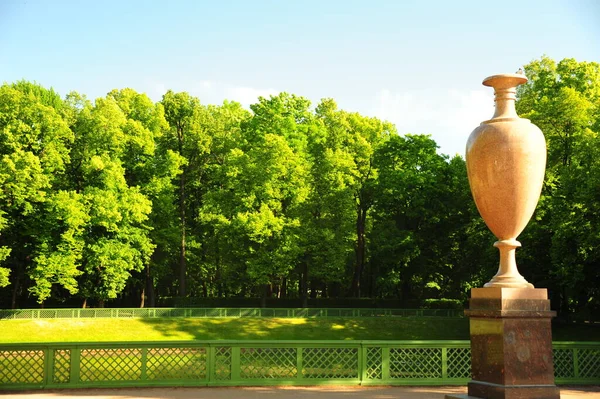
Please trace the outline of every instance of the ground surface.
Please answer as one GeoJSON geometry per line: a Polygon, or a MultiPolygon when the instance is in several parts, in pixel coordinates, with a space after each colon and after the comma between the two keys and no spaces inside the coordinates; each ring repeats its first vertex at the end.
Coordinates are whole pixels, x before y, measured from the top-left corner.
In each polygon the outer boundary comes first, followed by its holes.
{"type": "MultiPolygon", "coordinates": [[[[204,318],[112,319],[108,318],[88,319],[45,319],[23,320],[0,320],[0,343],[25,342],[72,342],[95,341],[151,341],[174,340],[216,340],[221,339],[244,340],[256,339],[269,340],[469,340],[468,319],[434,317],[428,318],[406,317],[365,317],[363,318],[310,318],[306,319],[264,318],[204,318]]],[[[596,325],[553,325],[553,341],[600,341],[600,324],[596,325]]]]}
{"type": "MultiPolygon", "coordinates": [[[[301,398],[316,399],[344,399],[348,398],[375,399],[443,399],[446,394],[457,394],[466,393],[466,387],[321,387],[256,387],[254,388],[168,388],[108,389],[45,391],[41,391],[21,393],[10,393],[2,398],[27,399],[70,399],[74,398],[85,399],[128,399],[133,398],[156,399],[189,399],[193,398],[204,399],[235,399],[239,398],[248,399],[297,399],[301,398]]],[[[600,399],[600,387],[561,387],[561,399],[600,399]]]]}
{"type": "Polygon", "coordinates": [[[267,318],[175,318],[153,319],[50,319],[28,320],[8,320],[0,321],[0,342],[41,342],[110,341],[211,340],[225,339],[242,340],[256,339],[267,340],[400,340],[469,339],[467,319],[423,318],[399,318],[330,318],[287,319],[267,318]]]}

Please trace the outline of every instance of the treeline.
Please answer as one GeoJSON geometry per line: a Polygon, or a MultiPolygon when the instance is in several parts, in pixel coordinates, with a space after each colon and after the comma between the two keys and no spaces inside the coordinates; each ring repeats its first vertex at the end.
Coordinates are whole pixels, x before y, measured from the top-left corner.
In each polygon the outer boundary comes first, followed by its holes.
{"type": "MultiPolygon", "coordinates": [[[[399,134],[391,123],[338,109],[334,101],[326,98],[313,108],[307,99],[285,93],[261,99],[247,110],[234,102],[206,106],[188,93],[167,92],[158,103],[131,89],[114,90],[93,102],[75,91],[62,98],[52,90],[26,80],[0,86],[0,288],[0,307],[53,306],[154,306],[159,298],[296,298],[299,307],[312,298],[392,298],[411,308],[430,301],[464,300],[470,288],[480,286],[494,275],[498,260],[493,238],[476,211],[469,190],[464,159],[438,154],[436,143],[427,135],[399,134]]],[[[560,311],[596,311],[600,305],[600,144],[600,65],[567,59],[557,63],[544,57],[524,67],[530,82],[519,90],[518,110],[544,130],[550,151],[544,192],[534,218],[520,238],[524,246],[517,254],[521,272],[536,286],[548,287],[560,311]]]]}

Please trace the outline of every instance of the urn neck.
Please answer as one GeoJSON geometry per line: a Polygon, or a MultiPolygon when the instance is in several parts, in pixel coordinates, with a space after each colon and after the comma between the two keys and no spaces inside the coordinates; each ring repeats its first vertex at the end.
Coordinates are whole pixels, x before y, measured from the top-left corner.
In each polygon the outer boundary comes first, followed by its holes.
{"type": "Polygon", "coordinates": [[[515,105],[516,95],[516,87],[511,88],[495,89],[495,112],[492,119],[503,118],[518,118],[516,111],[515,105]]]}
{"type": "Polygon", "coordinates": [[[483,85],[493,87],[495,91],[495,112],[492,119],[518,119],[519,117],[516,112],[515,106],[516,94],[516,87],[519,85],[527,82],[527,78],[522,74],[504,74],[500,75],[494,75],[483,80],[483,85]]]}

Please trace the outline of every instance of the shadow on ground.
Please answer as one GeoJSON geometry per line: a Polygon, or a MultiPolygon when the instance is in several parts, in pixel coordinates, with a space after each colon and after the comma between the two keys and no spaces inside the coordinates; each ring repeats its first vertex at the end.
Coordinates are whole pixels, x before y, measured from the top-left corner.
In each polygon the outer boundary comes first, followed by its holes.
{"type": "MultiPolygon", "coordinates": [[[[249,387],[247,388],[137,388],[115,389],[93,389],[50,391],[35,391],[11,394],[3,397],[7,399],[30,399],[39,398],[70,399],[74,398],[87,399],[131,399],[135,398],[152,399],[233,399],[239,398],[250,399],[262,399],[266,398],[289,399],[309,398],[320,399],[343,399],[347,398],[378,399],[443,399],[446,394],[457,394],[466,393],[466,387],[249,387]]],[[[595,399],[600,398],[600,385],[590,387],[561,387],[561,399],[595,399]]]]}
{"type": "Polygon", "coordinates": [[[161,333],[165,338],[183,333],[197,340],[218,340],[222,339],[239,340],[462,340],[469,339],[468,320],[463,318],[436,318],[382,317],[380,318],[319,318],[309,319],[233,318],[209,319],[198,318],[166,319],[142,319],[144,323],[161,333]]]}

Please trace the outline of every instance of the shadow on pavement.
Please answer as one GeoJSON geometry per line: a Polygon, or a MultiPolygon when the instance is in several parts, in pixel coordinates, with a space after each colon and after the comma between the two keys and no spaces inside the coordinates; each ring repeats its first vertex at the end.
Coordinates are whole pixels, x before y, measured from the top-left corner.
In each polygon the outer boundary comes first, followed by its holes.
{"type": "MultiPolygon", "coordinates": [[[[466,387],[340,387],[327,386],[323,387],[257,387],[215,388],[139,388],[97,389],[34,391],[15,393],[4,393],[6,399],[32,399],[36,398],[45,399],[70,399],[74,398],[85,399],[131,399],[135,398],[150,399],[233,399],[263,399],[267,398],[288,399],[308,398],[313,399],[340,399],[344,398],[379,399],[443,399],[446,394],[466,393],[466,387]]],[[[561,387],[561,399],[600,399],[600,386],[590,386],[588,387],[561,387]]]]}

